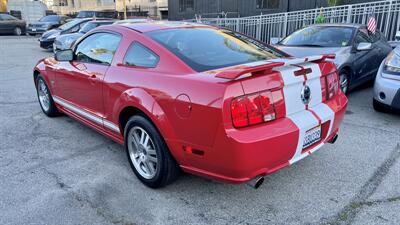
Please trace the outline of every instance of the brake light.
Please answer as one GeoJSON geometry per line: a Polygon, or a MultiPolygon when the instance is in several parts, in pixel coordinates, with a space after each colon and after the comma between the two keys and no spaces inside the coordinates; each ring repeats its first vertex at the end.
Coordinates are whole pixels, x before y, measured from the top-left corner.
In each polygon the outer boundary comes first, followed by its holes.
{"type": "Polygon", "coordinates": [[[339,87],[338,76],[336,72],[330,74],[325,77],[326,89],[326,100],[328,100],[335,96],[338,92],[339,91],[339,87]]]}
{"type": "Polygon", "coordinates": [[[231,111],[232,119],[234,127],[244,127],[274,120],[283,117],[285,112],[283,100],[283,94],[281,89],[277,91],[265,91],[247,95],[238,97],[232,100],[231,105],[231,111]],[[277,109],[278,106],[281,109],[277,109]]]}

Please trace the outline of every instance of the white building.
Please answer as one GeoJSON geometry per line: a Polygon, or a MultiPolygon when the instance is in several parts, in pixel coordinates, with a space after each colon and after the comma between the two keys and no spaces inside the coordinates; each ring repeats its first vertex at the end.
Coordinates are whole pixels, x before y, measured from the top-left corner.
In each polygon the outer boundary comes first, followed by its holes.
{"type": "Polygon", "coordinates": [[[42,17],[46,15],[47,6],[43,3],[39,1],[25,0],[8,0],[7,3],[7,11],[9,12],[13,10],[17,11],[21,11],[21,15],[22,19],[26,21],[28,23],[39,20],[42,17]]]}
{"type": "Polygon", "coordinates": [[[126,5],[127,13],[128,17],[143,16],[147,15],[148,16],[155,18],[162,19],[167,19],[168,17],[168,0],[117,0],[115,1],[116,5],[116,9],[119,13],[124,12],[124,5],[126,5]]]}
{"type": "Polygon", "coordinates": [[[115,10],[115,4],[114,0],[52,0],[53,2],[52,10],[60,14],[65,14],[74,13],[78,12],[82,10],[94,10],[98,11],[103,10],[115,10]]]}

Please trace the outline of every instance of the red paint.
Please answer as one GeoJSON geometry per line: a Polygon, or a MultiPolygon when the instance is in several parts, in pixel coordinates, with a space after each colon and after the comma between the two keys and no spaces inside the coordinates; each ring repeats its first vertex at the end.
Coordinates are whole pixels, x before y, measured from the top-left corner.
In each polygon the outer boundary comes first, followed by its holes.
{"type": "MultiPolygon", "coordinates": [[[[178,58],[163,47],[140,33],[161,29],[169,29],[157,23],[148,25],[144,24],[136,25],[137,31],[123,26],[103,26],[100,30],[109,30],[121,34],[122,39],[110,66],[69,62],[57,62],[50,58],[40,61],[34,69],[43,75],[47,83],[55,83],[49,87],[52,94],[87,112],[112,123],[120,127],[120,133],[85,118],[59,105],[56,106],[65,113],[118,142],[123,143],[123,128],[119,120],[122,111],[128,107],[134,107],[149,117],[162,135],[172,154],[185,171],[223,181],[235,183],[245,182],[259,175],[265,175],[287,166],[296,149],[299,135],[299,131],[295,124],[286,116],[285,104],[282,90],[283,82],[279,73],[269,69],[273,65],[232,70],[232,68],[197,73],[178,58]],[[231,103],[234,98],[270,89],[274,94],[275,110],[278,116],[275,120],[238,129],[233,126],[231,112],[231,103]],[[125,54],[132,41],[138,42],[157,53],[160,59],[156,68],[144,68],[121,65],[125,54]],[[230,80],[250,71],[253,76],[238,80],[230,80]]],[[[336,114],[332,130],[337,131],[344,115],[347,99],[340,91],[335,97],[325,102],[336,114]]],[[[335,69],[332,63],[319,62],[324,75],[335,69]]]]}

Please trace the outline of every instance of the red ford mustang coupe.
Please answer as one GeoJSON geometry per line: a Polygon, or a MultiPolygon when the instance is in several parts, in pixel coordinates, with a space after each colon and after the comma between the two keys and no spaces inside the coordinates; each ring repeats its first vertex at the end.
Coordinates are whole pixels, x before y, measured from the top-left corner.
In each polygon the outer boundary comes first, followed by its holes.
{"type": "Polygon", "coordinates": [[[264,176],[294,163],[318,150],[326,143],[334,143],[347,106],[347,99],[338,86],[338,77],[335,65],[325,60],[333,56],[326,55],[303,58],[292,58],[279,50],[239,33],[219,28],[197,24],[174,22],[146,22],[140,23],[103,26],[93,30],[77,41],[71,49],[57,52],[55,56],[41,60],[34,69],[34,77],[39,103],[44,113],[50,117],[64,113],[91,127],[125,146],[133,172],[146,185],[154,188],[163,186],[173,181],[181,170],[218,180],[233,183],[247,182],[258,188],[264,176]]]}

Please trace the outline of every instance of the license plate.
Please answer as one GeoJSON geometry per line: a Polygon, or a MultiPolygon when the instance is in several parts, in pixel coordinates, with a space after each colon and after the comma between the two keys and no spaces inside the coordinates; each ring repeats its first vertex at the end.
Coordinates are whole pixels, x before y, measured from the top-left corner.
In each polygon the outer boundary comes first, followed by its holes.
{"type": "Polygon", "coordinates": [[[308,147],[312,145],[321,140],[321,127],[320,125],[318,126],[313,128],[309,130],[305,133],[303,144],[303,149],[308,147]]]}
{"type": "Polygon", "coordinates": [[[36,31],[36,28],[32,28],[32,31],[36,31]]]}

